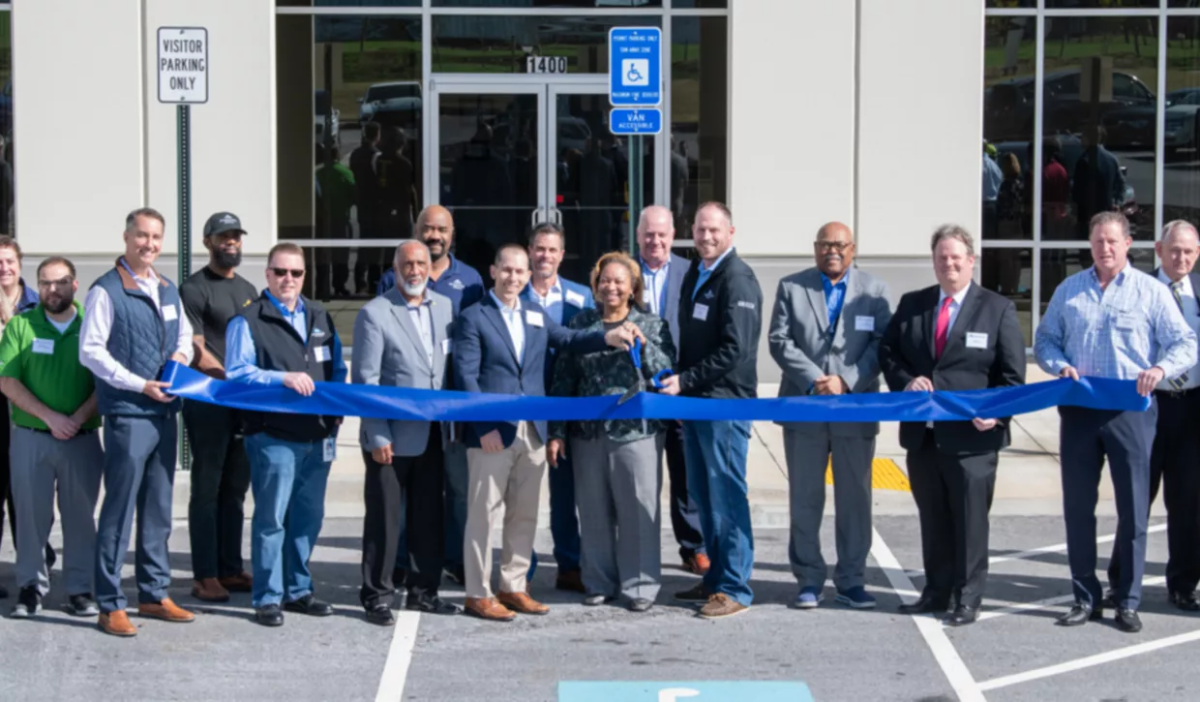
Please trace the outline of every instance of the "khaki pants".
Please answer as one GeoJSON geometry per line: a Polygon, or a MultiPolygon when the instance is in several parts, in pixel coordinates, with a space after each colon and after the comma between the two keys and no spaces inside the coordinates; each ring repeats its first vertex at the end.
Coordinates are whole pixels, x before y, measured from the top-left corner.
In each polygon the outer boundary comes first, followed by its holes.
{"type": "Polygon", "coordinates": [[[491,586],[492,558],[490,535],[501,507],[504,511],[499,591],[509,593],[524,592],[536,533],[540,495],[547,464],[543,445],[530,422],[521,421],[512,444],[502,452],[490,454],[476,448],[467,449],[469,478],[467,500],[467,516],[464,537],[465,594],[469,598],[492,598],[491,586]]]}

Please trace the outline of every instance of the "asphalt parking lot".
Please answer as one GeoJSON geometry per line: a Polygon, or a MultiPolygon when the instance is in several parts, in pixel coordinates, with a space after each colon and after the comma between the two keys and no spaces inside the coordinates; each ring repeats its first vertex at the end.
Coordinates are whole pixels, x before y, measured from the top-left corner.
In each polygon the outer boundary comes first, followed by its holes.
{"type": "MultiPolygon", "coordinates": [[[[60,611],[63,596],[56,586],[42,615],[30,621],[0,620],[0,699],[9,700],[476,700],[590,700],[560,682],[667,681],[694,683],[695,699],[758,699],[744,683],[771,681],[804,683],[814,700],[1200,700],[1200,679],[1194,672],[1200,637],[1200,618],[1170,609],[1162,583],[1166,539],[1160,525],[1151,532],[1141,634],[1122,634],[1108,621],[1071,630],[1053,626],[1053,616],[1064,610],[1070,594],[1060,520],[1052,516],[997,516],[992,523],[993,567],[983,614],[976,625],[952,631],[930,617],[901,617],[895,607],[921,583],[918,527],[914,515],[886,515],[875,518],[877,534],[867,584],[880,603],[875,611],[852,611],[833,604],[831,587],[820,609],[802,612],[786,607],[797,591],[786,561],[786,530],[756,529],[755,605],[744,615],[716,623],[696,618],[693,608],[672,602],[669,593],[692,585],[695,577],[673,567],[678,561],[668,532],[664,534],[664,588],[657,607],[639,616],[616,606],[584,608],[576,595],[553,591],[553,566],[540,568],[533,593],[554,607],[549,615],[504,625],[468,618],[401,615],[394,631],[365,624],[357,601],[359,518],[328,519],[313,561],[319,594],[336,605],[336,615],[322,620],[289,615],[284,628],[267,630],[252,623],[248,595],[235,595],[229,604],[200,606],[191,599],[186,524],[179,523],[172,538],[175,599],[199,613],[195,623],[182,625],[133,618],[141,633],[133,640],[118,640],[97,632],[93,619],[75,619],[60,611]],[[709,696],[712,680],[730,684],[709,696]]],[[[12,551],[7,542],[0,554],[0,579],[11,583],[12,551]]],[[[537,546],[549,564],[549,534],[543,530],[537,546]]],[[[1100,518],[1100,534],[1111,534],[1115,526],[1111,518],[1100,518]]],[[[831,518],[824,529],[827,553],[833,553],[831,518]]],[[[462,590],[448,586],[443,593],[461,602],[462,590]]],[[[131,565],[126,588],[132,593],[131,565]]]]}

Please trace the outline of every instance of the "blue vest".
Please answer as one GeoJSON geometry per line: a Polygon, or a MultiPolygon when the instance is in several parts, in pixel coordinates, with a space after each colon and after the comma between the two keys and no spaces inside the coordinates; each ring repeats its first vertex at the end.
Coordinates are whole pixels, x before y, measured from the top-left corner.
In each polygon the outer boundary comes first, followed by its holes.
{"type": "MultiPolygon", "coordinates": [[[[106,346],[114,360],[136,375],[149,380],[157,380],[166,363],[177,348],[179,331],[179,316],[182,312],[178,290],[172,282],[160,276],[159,296],[162,307],[175,307],[175,319],[166,322],[150,298],[138,288],[136,282],[119,260],[117,266],[92,283],[107,291],[114,312],[112,329],[106,346]]],[[[179,411],[182,401],[178,397],[170,403],[161,403],[142,394],[116,388],[97,378],[96,389],[99,413],[103,416],[163,416],[179,411]]]]}

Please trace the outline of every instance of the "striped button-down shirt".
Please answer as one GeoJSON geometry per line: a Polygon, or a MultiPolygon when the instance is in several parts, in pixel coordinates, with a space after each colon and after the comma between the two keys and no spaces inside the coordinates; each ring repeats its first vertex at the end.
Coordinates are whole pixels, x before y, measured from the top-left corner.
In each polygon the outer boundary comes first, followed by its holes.
{"type": "Polygon", "coordinates": [[[1056,376],[1067,366],[1074,367],[1080,375],[1128,380],[1135,379],[1141,371],[1157,365],[1168,378],[1178,377],[1197,363],[1197,337],[1183,317],[1168,288],[1153,278],[1128,265],[1103,289],[1093,267],[1070,276],[1056,289],[1036,332],[1034,349],[1040,368],[1056,376]]]}

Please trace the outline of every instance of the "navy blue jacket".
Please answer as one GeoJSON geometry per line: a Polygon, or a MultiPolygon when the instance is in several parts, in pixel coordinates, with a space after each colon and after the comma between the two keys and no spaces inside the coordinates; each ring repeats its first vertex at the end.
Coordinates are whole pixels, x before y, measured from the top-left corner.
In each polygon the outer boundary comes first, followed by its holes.
{"type": "MultiPolygon", "coordinates": [[[[493,393],[532,396],[546,396],[545,375],[549,348],[564,348],[580,354],[598,351],[606,347],[603,333],[575,331],[558,324],[535,302],[521,300],[525,336],[522,363],[518,364],[514,347],[499,308],[491,295],[485,295],[479,303],[463,310],[458,318],[453,341],[453,374],[456,389],[474,393],[493,393]],[[529,322],[529,313],[542,316],[542,324],[538,326],[529,322]]],[[[504,445],[509,447],[516,437],[517,422],[475,422],[466,424],[465,441],[468,448],[481,448],[480,437],[498,429],[504,445]]],[[[547,439],[546,421],[535,421],[536,432],[544,443],[547,439]]]]}

